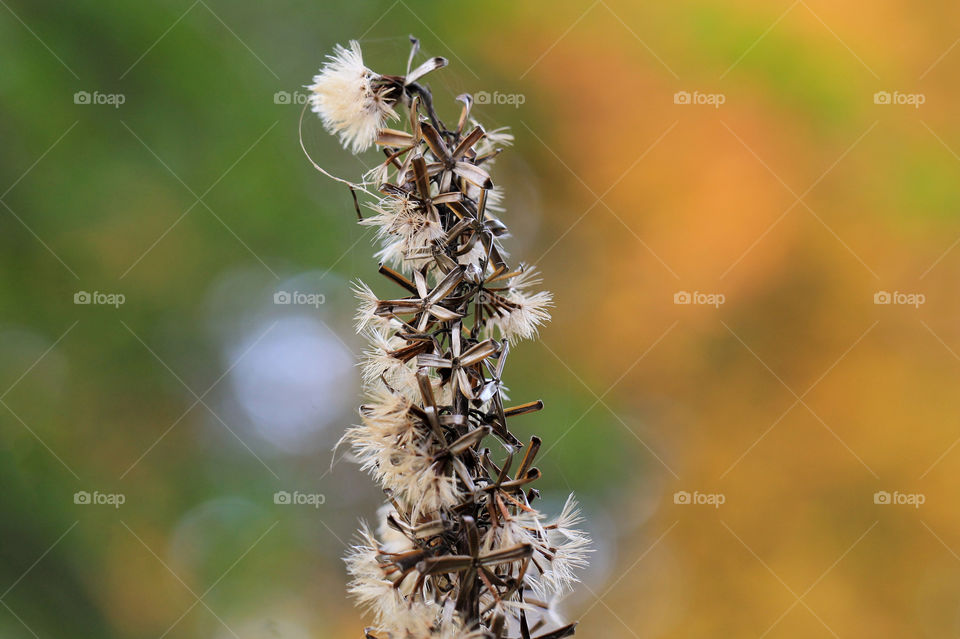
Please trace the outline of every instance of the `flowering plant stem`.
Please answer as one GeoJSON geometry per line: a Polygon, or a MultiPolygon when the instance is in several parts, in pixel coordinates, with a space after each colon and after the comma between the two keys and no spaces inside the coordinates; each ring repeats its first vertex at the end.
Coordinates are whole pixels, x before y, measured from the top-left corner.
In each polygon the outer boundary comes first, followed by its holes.
{"type": "Polygon", "coordinates": [[[430,89],[416,80],[448,63],[433,57],[411,71],[419,46],[414,38],[405,76],[380,75],[365,67],[358,43],[336,48],[311,85],[310,105],[330,132],[356,154],[379,145],[386,159],[365,175],[363,186],[375,186],[377,194],[366,206],[374,213],[360,222],[377,229],[381,273],[395,290],[383,300],[362,282],[354,287],[360,300],[358,328],[371,342],[362,366],[366,401],[359,410],[360,422],[343,435],[361,464],[381,484],[387,496],[376,533],[365,526],[346,560],[352,579],[350,591],[373,615],[375,623],[366,636],[400,639],[472,637],[557,639],[573,634],[575,625],[559,621],[556,605],[576,579],[573,570],[586,564],[588,537],[575,528],[581,517],[571,497],[556,518],[549,520],[533,506],[541,495],[530,485],[541,476],[534,463],[542,441],[534,436],[525,446],[510,430],[514,419],[544,407],[539,400],[508,406],[503,376],[509,349],[519,341],[537,336],[539,326],[549,319],[550,293],[529,291],[538,281],[531,268],[508,266],[500,242],[508,228],[492,214],[501,212],[502,194],[489,173],[499,153],[514,140],[505,129],[488,131],[471,119],[471,96],[456,96],[462,107],[455,127],[447,128],[434,110],[430,89]],[[401,120],[398,110],[405,112],[406,129],[386,128],[388,120],[401,120]],[[503,453],[491,452],[488,442],[498,442],[503,453]]]}

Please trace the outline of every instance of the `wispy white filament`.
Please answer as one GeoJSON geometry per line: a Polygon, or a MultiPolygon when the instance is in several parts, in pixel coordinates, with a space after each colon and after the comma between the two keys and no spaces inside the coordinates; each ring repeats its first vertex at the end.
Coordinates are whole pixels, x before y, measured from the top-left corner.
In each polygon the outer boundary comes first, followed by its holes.
{"type": "Polygon", "coordinates": [[[379,76],[365,67],[360,46],[357,41],[351,41],[349,50],[337,44],[327,62],[313,79],[313,84],[308,86],[311,92],[309,100],[311,109],[318,114],[327,130],[338,136],[344,148],[349,148],[355,154],[366,150],[375,142],[378,132],[390,118],[397,118],[389,101],[388,88],[374,86],[379,76]]]}

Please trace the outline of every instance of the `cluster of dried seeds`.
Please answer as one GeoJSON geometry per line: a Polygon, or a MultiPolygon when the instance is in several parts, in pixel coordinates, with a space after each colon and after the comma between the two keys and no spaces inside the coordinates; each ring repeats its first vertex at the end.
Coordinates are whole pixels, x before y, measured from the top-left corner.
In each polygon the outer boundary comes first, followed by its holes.
{"type": "Polygon", "coordinates": [[[376,478],[388,496],[376,533],[365,527],[346,560],[352,577],[351,592],[373,615],[375,624],[366,637],[400,639],[487,637],[491,638],[556,639],[574,634],[574,625],[557,620],[556,604],[576,580],[574,570],[584,565],[589,539],[576,527],[581,518],[571,497],[558,517],[549,520],[533,506],[540,494],[530,486],[541,474],[533,464],[541,442],[535,437],[525,445],[509,431],[512,419],[543,408],[540,401],[505,406],[504,368],[511,345],[536,336],[539,326],[549,319],[550,293],[530,291],[539,282],[531,268],[508,266],[500,242],[508,228],[491,213],[503,211],[489,171],[500,153],[514,138],[503,129],[489,132],[470,118],[472,97],[457,96],[463,106],[456,124],[449,129],[436,114],[430,90],[418,80],[447,63],[436,57],[411,70],[419,45],[413,38],[405,76],[380,75],[365,67],[358,43],[336,48],[312,84],[310,104],[328,130],[356,154],[377,144],[386,159],[367,174],[359,189],[376,188],[369,218],[356,209],[362,224],[375,227],[380,244],[380,271],[396,292],[384,300],[360,282],[355,290],[360,302],[356,328],[370,339],[362,369],[367,402],[360,408],[360,422],[343,436],[364,468],[376,478]],[[409,130],[386,128],[388,120],[407,121],[409,130]],[[504,449],[500,457],[484,445],[497,440],[504,449]]]}

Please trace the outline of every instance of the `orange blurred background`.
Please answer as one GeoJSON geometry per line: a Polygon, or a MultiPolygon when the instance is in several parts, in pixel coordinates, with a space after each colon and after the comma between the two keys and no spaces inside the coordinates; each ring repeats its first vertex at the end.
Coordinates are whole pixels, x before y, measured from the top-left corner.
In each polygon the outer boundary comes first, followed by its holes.
{"type": "Polygon", "coordinates": [[[960,257],[956,247],[960,133],[952,115],[957,99],[957,7],[947,4],[862,6],[850,3],[688,3],[667,6],[603,1],[544,8],[534,5],[505,9],[510,48],[494,48],[500,70],[529,97],[516,116],[521,149],[532,148],[544,195],[542,268],[557,289],[561,307],[544,343],[583,386],[604,399],[596,410],[631,433],[617,442],[649,467],[640,484],[621,496],[623,511],[642,512],[640,523],[616,551],[606,580],[591,585],[581,629],[591,636],[691,637],[950,636],[958,632],[959,517],[954,509],[960,336],[956,287],[960,257]],[[678,290],[724,296],[720,305],[673,304],[678,290]],[[721,496],[722,505],[675,504],[675,491],[721,496]],[[876,491],[920,496],[921,506],[875,503],[876,491]],[[875,294],[886,291],[894,303],[875,304],[875,294]]]}

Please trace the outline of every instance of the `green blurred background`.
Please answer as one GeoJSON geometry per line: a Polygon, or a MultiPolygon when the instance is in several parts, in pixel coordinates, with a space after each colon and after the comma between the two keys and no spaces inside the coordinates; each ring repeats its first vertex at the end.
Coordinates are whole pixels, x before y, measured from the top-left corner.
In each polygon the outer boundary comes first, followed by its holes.
{"type": "MultiPolygon", "coordinates": [[[[597,545],[581,589],[563,605],[586,637],[942,637],[960,634],[960,516],[957,512],[960,360],[958,219],[960,8],[954,3],[757,2],[392,2],[3,2],[0,11],[0,204],[0,637],[358,637],[365,619],[347,602],[341,557],[360,518],[372,518],[381,499],[371,481],[331,451],[359,400],[349,280],[361,276],[380,291],[370,234],[356,224],[349,192],[312,169],[297,143],[303,89],[334,44],[360,38],[369,66],[384,73],[403,73],[410,32],[422,39],[424,55],[446,55],[452,64],[429,79],[443,114],[453,117],[460,92],[495,96],[475,112],[486,127],[511,126],[518,139],[493,176],[505,189],[512,258],[537,264],[558,305],[540,343],[525,343],[512,354],[506,380],[516,401],[544,398],[546,411],[517,420],[517,431],[545,438],[543,498],[555,508],[575,490],[597,545]],[[319,306],[274,304],[277,291],[317,293],[319,306]],[[319,507],[274,503],[277,491],[324,496],[319,507]],[[922,506],[875,503],[876,491],[923,495],[922,506]],[[723,295],[720,306],[674,303],[681,291],[723,295]],[[675,492],[724,496],[721,507],[676,503],[675,492]],[[79,292],[124,295],[123,305],[75,304],[79,292]],[[924,296],[920,305],[874,303],[882,291],[924,296]],[[84,491],[95,501],[122,494],[123,505],[82,503],[84,491]]],[[[311,117],[304,126],[305,143],[316,160],[351,178],[375,159],[348,160],[311,117]]]]}

